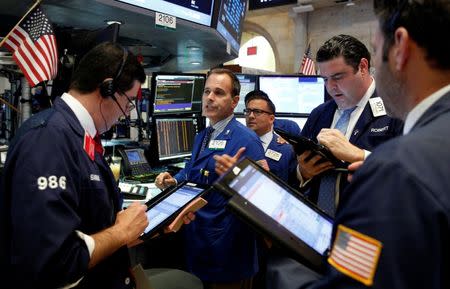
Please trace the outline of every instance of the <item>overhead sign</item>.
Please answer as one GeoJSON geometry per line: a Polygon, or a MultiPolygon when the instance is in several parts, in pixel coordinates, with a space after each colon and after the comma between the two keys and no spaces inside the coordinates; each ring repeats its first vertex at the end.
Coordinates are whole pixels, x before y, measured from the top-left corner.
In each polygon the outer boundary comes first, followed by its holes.
{"type": "Polygon", "coordinates": [[[155,26],[161,28],[165,29],[176,30],[176,17],[170,15],[157,12],[155,12],[155,26]]]}

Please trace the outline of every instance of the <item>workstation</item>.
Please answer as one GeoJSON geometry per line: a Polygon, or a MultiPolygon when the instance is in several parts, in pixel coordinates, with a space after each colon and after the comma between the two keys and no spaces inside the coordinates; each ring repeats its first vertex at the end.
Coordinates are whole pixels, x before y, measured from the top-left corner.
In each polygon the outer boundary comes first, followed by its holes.
{"type": "Polygon", "coordinates": [[[66,0],[6,1],[0,2],[0,255],[2,288],[258,289],[337,288],[446,288],[448,217],[448,135],[443,133],[448,122],[449,77],[448,44],[439,40],[450,18],[446,0],[269,0],[189,0],[66,0]],[[404,256],[416,259],[417,263],[405,262],[404,256]]]}

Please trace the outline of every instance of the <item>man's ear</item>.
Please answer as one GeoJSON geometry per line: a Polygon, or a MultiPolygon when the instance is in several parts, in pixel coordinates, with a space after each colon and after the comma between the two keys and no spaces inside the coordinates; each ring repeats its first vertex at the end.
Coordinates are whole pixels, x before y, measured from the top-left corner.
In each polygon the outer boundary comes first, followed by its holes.
{"type": "Polygon", "coordinates": [[[410,43],[411,39],[407,30],[402,27],[400,27],[395,30],[394,36],[393,55],[392,55],[394,62],[394,68],[398,71],[403,69],[410,55],[410,43]]]}
{"type": "Polygon", "coordinates": [[[232,105],[233,109],[235,109],[239,102],[240,96],[238,95],[234,96],[232,98],[232,105]]]}

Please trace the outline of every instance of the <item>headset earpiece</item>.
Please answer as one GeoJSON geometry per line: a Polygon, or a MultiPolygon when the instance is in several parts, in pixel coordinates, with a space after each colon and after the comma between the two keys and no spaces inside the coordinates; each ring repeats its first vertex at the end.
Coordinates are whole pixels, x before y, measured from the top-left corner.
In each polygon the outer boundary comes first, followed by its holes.
{"type": "Polygon", "coordinates": [[[123,51],[123,54],[122,61],[113,79],[105,80],[101,83],[99,87],[100,93],[103,98],[111,97],[116,102],[116,98],[114,94],[115,94],[117,90],[116,83],[118,79],[119,79],[121,75],[127,59],[128,53],[126,49],[122,47],[123,51]]]}

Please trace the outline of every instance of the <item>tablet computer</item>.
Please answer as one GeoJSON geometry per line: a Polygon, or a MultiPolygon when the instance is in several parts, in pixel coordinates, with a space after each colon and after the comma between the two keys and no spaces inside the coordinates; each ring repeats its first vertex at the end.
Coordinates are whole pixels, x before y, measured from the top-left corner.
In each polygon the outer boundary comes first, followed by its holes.
{"type": "Polygon", "coordinates": [[[206,192],[205,187],[191,182],[184,181],[174,187],[168,188],[146,203],[147,207],[146,213],[149,223],[140,239],[147,239],[151,237],[160,230],[170,225],[172,231],[177,231],[183,222],[181,213],[186,209],[186,213],[189,211],[195,211],[206,205],[206,201],[200,197],[206,192]]]}
{"type": "Polygon", "coordinates": [[[329,161],[335,166],[334,170],[342,171],[347,172],[347,168],[349,164],[335,157],[332,153],[327,147],[316,142],[310,139],[300,135],[293,135],[283,130],[278,128],[274,128],[274,131],[284,139],[290,144],[292,145],[294,149],[296,154],[299,155],[303,153],[304,151],[309,150],[316,154],[320,155],[325,161],[329,161]]]}
{"type": "Polygon", "coordinates": [[[324,269],[332,235],[333,219],[293,189],[270,173],[266,171],[255,162],[245,158],[239,162],[216,182],[213,187],[232,197],[227,206],[231,211],[258,230],[280,244],[291,252],[293,257],[309,264],[311,268],[320,272],[324,269]]]}

